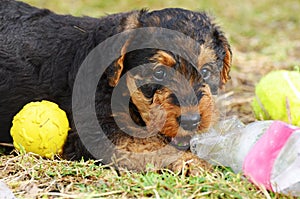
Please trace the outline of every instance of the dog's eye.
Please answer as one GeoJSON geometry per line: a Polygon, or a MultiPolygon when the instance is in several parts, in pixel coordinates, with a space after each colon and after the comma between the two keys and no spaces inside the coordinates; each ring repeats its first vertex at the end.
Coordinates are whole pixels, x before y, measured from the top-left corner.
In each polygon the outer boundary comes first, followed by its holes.
{"type": "Polygon", "coordinates": [[[163,67],[158,67],[154,70],[153,77],[154,79],[158,81],[163,81],[166,76],[166,69],[163,67]]]}
{"type": "Polygon", "coordinates": [[[211,73],[212,72],[208,69],[206,68],[202,68],[204,69],[201,69],[201,73],[204,79],[208,79],[210,77],[211,73]]]}

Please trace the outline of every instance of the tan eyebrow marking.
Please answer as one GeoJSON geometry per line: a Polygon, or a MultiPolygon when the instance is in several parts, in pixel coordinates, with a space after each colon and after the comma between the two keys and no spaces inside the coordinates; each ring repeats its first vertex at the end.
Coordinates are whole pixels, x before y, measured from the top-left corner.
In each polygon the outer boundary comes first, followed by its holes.
{"type": "Polygon", "coordinates": [[[153,60],[162,64],[163,65],[167,66],[172,67],[176,64],[176,60],[168,53],[164,51],[160,50],[150,59],[153,60]]]}

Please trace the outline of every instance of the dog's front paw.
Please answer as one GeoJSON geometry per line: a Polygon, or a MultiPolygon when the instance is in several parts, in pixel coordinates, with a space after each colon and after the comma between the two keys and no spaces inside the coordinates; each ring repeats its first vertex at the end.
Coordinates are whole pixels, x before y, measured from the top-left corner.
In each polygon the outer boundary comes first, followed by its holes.
{"type": "Polygon", "coordinates": [[[202,159],[201,159],[197,156],[189,151],[187,152],[185,152],[181,157],[171,164],[170,164],[168,168],[173,171],[179,173],[181,173],[185,175],[189,175],[196,176],[200,175],[205,171],[209,171],[212,169],[212,165],[210,164],[206,161],[202,159]]]}

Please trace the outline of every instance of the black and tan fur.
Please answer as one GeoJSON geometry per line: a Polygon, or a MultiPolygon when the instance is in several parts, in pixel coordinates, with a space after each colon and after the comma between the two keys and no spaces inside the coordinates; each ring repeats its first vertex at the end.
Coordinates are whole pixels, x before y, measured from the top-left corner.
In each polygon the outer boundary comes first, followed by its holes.
{"type": "Polygon", "coordinates": [[[95,158],[85,148],[79,138],[72,117],[72,91],[77,72],[83,61],[90,51],[106,39],[121,32],[138,28],[157,27],[178,31],[190,37],[200,45],[196,50],[192,45],[190,51],[197,55],[197,63],[193,65],[179,55],[160,49],[143,49],[127,52],[127,48],[135,41],[134,35],[124,43],[118,59],[110,65],[104,74],[99,80],[96,97],[96,110],[99,123],[107,136],[120,150],[110,158],[103,158],[103,163],[108,163],[113,160],[119,166],[142,171],[149,162],[160,168],[168,166],[174,169],[180,168],[181,162],[191,159],[203,166],[207,164],[196,158],[187,148],[190,137],[208,128],[216,120],[217,114],[212,95],[217,94],[219,89],[229,80],[229,73],[231,62],[231,52],[230,47],[222,31],[214,24],[209,16],[203,12],[197,12],[176,8],[172,8],[149,12],[144,10],[109,15],[102,18],[76,17],[68,15],[58,15],[46,9],[38,9],[24,3],[11,0],[0,0],[0,142],[12,142],[10,131],[13,117],[26,104],[32,101],[49,100],[56,103],[67,112],[71,127],[67,141],[64,147],[63,157],[73,160],[78,160],[82,158],[95,158]],[[181,75],[196,94],[198,101],[188,100],[189,94],[179,78],[169,81],[170,86],[178,88],[177,93],[183,96],[183,103],[179,103],[177,97],[167,86],[151,83],[138,88],[137,81],[143,82],[149,79],[155,80],[155,74],[167,74],[166,78],[172,78],[172,73],[168,74],[170,69],[181,75]],[[116,115],[112,115],[110,104],[113,90],[125,74],[127,90],[131,97],[129,105],[130,115],[120,112],[116,115]],[[114,118],[122,117],[125,125],[127,121],[132,120],[138,125],[146,128],[150,135],[146,138],[138,138],[127,135],[114,123],[114,118]],[[182,128],[181,121],[183,117],[187,118],[194,113],[200,113],[196,128],[182,128]],[[141,71],[132,71],[133,68],[144,64],[148,65],[141,71]],[[132,157],[131,153],[125,152],[148,153],[144,156],[132,157]],[[162,152],[157,149],[166,147],[162,152]],[[186,143],[182,148],[181,143],[186,143]],[[165,119],[165,123],[159,124],[165,119]]]}

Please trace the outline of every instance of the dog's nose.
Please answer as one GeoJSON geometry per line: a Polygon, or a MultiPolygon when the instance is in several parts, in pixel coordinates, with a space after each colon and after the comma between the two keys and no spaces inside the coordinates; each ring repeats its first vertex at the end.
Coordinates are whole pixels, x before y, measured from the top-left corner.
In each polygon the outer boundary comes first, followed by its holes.
{"type": "Polygon", "coordinates": [[[181,115],[178,119],[180,123],[180,126],[185,130],[189,130],[191,131],[196,129],[200,122],[201,117],[200,116],[199,114],[183,114],[185,115],[181,115]]]}

